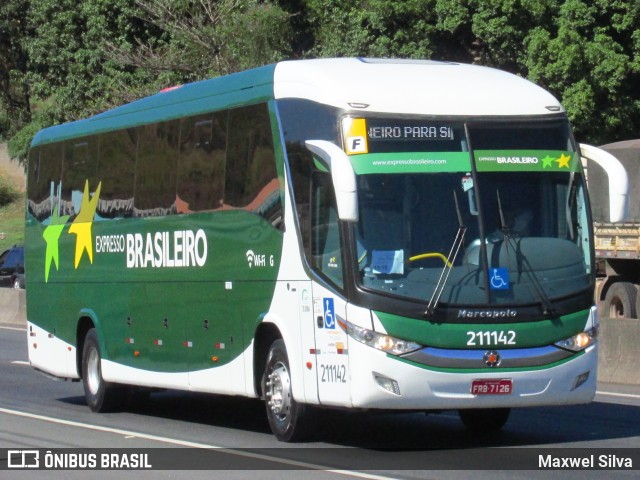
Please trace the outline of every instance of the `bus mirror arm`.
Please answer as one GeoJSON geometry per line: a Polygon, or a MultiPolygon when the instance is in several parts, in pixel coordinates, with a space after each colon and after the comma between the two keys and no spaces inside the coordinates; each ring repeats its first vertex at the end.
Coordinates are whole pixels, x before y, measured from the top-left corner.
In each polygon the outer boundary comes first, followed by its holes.
{"type": "Polygon", "coordinates": [[[619,160],[608,152],[593,146],[585,144],[580,144],[580,149],[582,157],[595,162],[604,169],[608,176],[609,200],[609,210],[610,222],[613,223],[624,221],[628,214],[629,190],[629,182],[628,175],[625,168],[619,160]]]}
{"type": "Polygon", "coordinates": [[[330,172],[335,193],[339,219],[347,221],[358,221],[358,215],[357,190],[356,176],[348,156],[345,152],[332,142],[321,140],[307,140],[305,143],[307,149],[315,155],[326,165],[330,172]]]}

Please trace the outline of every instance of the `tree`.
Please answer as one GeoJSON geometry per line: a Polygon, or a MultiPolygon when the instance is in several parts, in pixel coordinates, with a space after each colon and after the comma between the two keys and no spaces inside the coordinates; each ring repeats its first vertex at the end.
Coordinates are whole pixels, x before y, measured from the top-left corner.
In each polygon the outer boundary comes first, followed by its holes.
{"type": "Polygon", "coordinates": [[[246,69],[283,59],[291,55],[292,30],[289,21],[290,15],[274,3],[255,0],[41,0],[32,3],[27,15],[32,31],[21,39],[29,59],[29,67],[26,77],[30,86],[30,97],[35,106],[33,118],[9,142],[10,156],[24,161],[33,134],[41,127],[89,116],[109,108],[156,92],[168,86],[246,69]]]}
{"type": "Polygon", "coordinates": [[[433,37],[436,33],[434,8],[434,0],[408,0],[400,2],[392,0],[369,0],[363,1],[335,0],[307,0],[305,12],[314,31],[315,44],[309,51],[310,56],[329,57],[356,56],[375,57],[430,58],[434,55],[433,37]]]}
{"type": "Polygon", "coordinates": [[[119,64],[108,56],[105,46],[108,42],[122,47],[135,45],[138,40],[156,36],[157,32],[140,18],[140,13],[130,0],[40,0],[30,5],[26,15],[26,28],[19,40],[28,60],[24,80],[29,86],[27,108],[31,115],[12,136],[8,144],[10,156],[24,162],[33,135],[43,127],[88,116],[133,98],[131,92],[141,92],[140,96],[150,93],[145,87],[158,78],[147,72],[136,70],[119,64]]]}
{"type": "Polygon", "coordinates": [[[249,0],[136,0],[136,6],[141,10],[141,18],[161,33],[160,37],[163,41],[159,42],[157,37],[149,37],[148,43],[140,42],[132,48],[123,49],[112,45],[111,55],[121,63],[137,69],[159,73],[170,72],[183,81],[192,81],[221,75],[243,70],[282,60],[290,56],[293,34],[288,13],[274,3],[249,0]]]}
{"type": "Polygon", "coordinates": [[[450,33],[453,37],[446,47],[449,52],[456,42],[469,52],[465,55],[475,63],[502,69],[525,76],[526,69],[523,63],[522,46],[530,30],[536,26],[552,23],[557,13],[557,0],[436,0],[436,10],[438,17],[438,29],[450,33]]]}
{"type": "Polygon", "coordinates": [[[25,76],[27,72],[27,56],[20,41],[27,35],[28,26],[26,21],[29,3],[18,0],[5,0],[0,6],[0,139],[10,137],[26,123],[30,121],[30,98],[25,76]]]}
{"type": "Polygon", "coordinates": [[[546,87],[560,97],[575,128],[576,137],[597,144],[640,136],[640,21],[640,4],[634,0],[584,2],[580,0],[568,0],[561,5],[555,23],[538,26],[530,32],[525,41],[526,56],[522,59],[530,79],[546,87]]]}
{"type": "Polygon", "coordinates": [[[141,85],[151,82],[155,77],[146,72],[142,72],[122,65],[110,58],[105,45],[116,45],[121,48],[133,48],[138,42],[157,37],[159,33],[140,18],[140,12],[130,0],[40,0],[32,4],[29,17],[35,33],[25,41],[30,61],[29,78],[33,97],[42,102],[48,101],[46,108],[56,121],[67,121],[87,116],[119,103],[129,89],[136,90],[141,85]]]}

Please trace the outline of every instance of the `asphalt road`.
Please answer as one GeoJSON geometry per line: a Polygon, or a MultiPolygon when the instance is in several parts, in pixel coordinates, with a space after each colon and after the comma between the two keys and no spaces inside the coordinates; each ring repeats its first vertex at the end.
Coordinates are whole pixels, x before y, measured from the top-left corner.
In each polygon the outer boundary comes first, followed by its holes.
{"type": "Polygon", "coordinates": [[[154,449],[156,466],[176,463],[176,470],[128,471],[0,471],[0,478],[17,479],[32,478],[61,479],[88,478],[105,479],[128,478],[145,479],[254,478],[258,479],[411,478],[475,479],[598,478],[637,478],[640,474],[640,387],[600,384],[596,401],[588,405],[514,410],[502,433],[484,436],[472,435],[464,428],[455,413],[431,414],[379,414],[333,411],[320,414],[314,441],[295,445],[278,443],[270,433],[261,401],[169,391],[154,393],[145,403],[130,406],[127,411],[109,414],[92,414],[85,404],[81,384],[49,379],[28,366],[25,330],[13,327],[0,327],[0,449],[44,449],[85,448],[91,449],[126,448],[133,452],[145,452],[149,449],[165,448],[160,459],[154,449]],[[583,457],[594,454],[597,462],[600,454],[634,455],[634,469],[607,470],[502,470],[502,463],[529,451],[540,452],[566,452],[583,457]],[[487,470],[467,469],[469,461],[475,466],[484,459],[487,470]],[[217,459],[202,458],[213,449],[217,459]]]}

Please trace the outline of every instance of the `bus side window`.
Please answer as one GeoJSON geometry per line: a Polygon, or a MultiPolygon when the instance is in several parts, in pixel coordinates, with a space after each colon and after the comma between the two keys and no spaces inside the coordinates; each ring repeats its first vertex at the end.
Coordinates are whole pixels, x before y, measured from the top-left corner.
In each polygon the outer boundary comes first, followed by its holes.
{"type": "Polygon", "coordinates": [[[177,196],[176,201],[177,213],[186,213],[220,209],[223,204],[225,181],[225,161],[227,138],[227,111],[215,113],[184,119],[181,128],[180,157],[178,167],[177,196]]]}
{"type": "Polygon", "coordinates": [[[63,172],[61,201],[62,207],[61,214],[71,215],[73,217],[78,214],[86,185],[88,185],[89,192],[92,193],[96,191],[98,184],[98,180],[96,175],[99,145],[99,136],[92,136],[90,137],[78,138],[64,142],[64,157],[62,170],[63,172]]]}
{"type": "Polygon", "coordinates": [[[176,186],[178,155],[179,121],[172,121],[143,126],[138,128],[138,144],[136,166],[136,176],[134,210],[134,216],[155,216],[171,214],[176,212],[176,186]]]}
{"type": "Polygon", "coordinates": [[[137,147],[137,136],[135,128],[107,133],[101,135],[99,156],[97,172],[97,177],[101,182],[101,190],[97,213],[104,218],[124,218],[133,216],[133,205],[136,151],[137,147]]]}
{"type": "Polygon", "coordinates": [[[59,198],[59,194],[58,189],[61,181],[63,149],[61,144],[47,144],[42,146],[36,147],[30,151],[28,191],[29,201],[29,211],[38,221],[42,222],[51,216],[54,208],[58,208],[59,198]]]}
{"type": "Polygon", "coordinates": [[[312,175],[312,199],[311,256],[313,268],[340,288],[343,288],[342,252],[335,195],[330,175],[326,173],[316,172],[312,175]]]}
{"type": "Polygon", "coordinates": [[[229,110],[229,120],[225,193],[224,204],[229,207],[239,208],[253,212],[268,220],[275,226],[281,226],[278,222],[282,215],[282,210],[270,118],[266,104],[252,106],[229,110]]]}

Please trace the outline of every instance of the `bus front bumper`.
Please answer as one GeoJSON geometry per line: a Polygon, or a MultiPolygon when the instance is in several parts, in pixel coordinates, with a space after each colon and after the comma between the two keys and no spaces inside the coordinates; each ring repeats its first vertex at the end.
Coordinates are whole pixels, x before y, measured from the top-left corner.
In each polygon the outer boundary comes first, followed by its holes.
{"type": "Polygon", "coordinates": [[[477,408],[502,408],[578,404],[591,402],[595,396],[597,377],[597,342],[582,352],[560,363],[533,368],[505,369],[488,367],[481,370],[434,369],[404,361],[352,340],[349,345],[349,360],[351,376],[352,407],[359,408],[413,410],[431,410],[477,408]]]}

